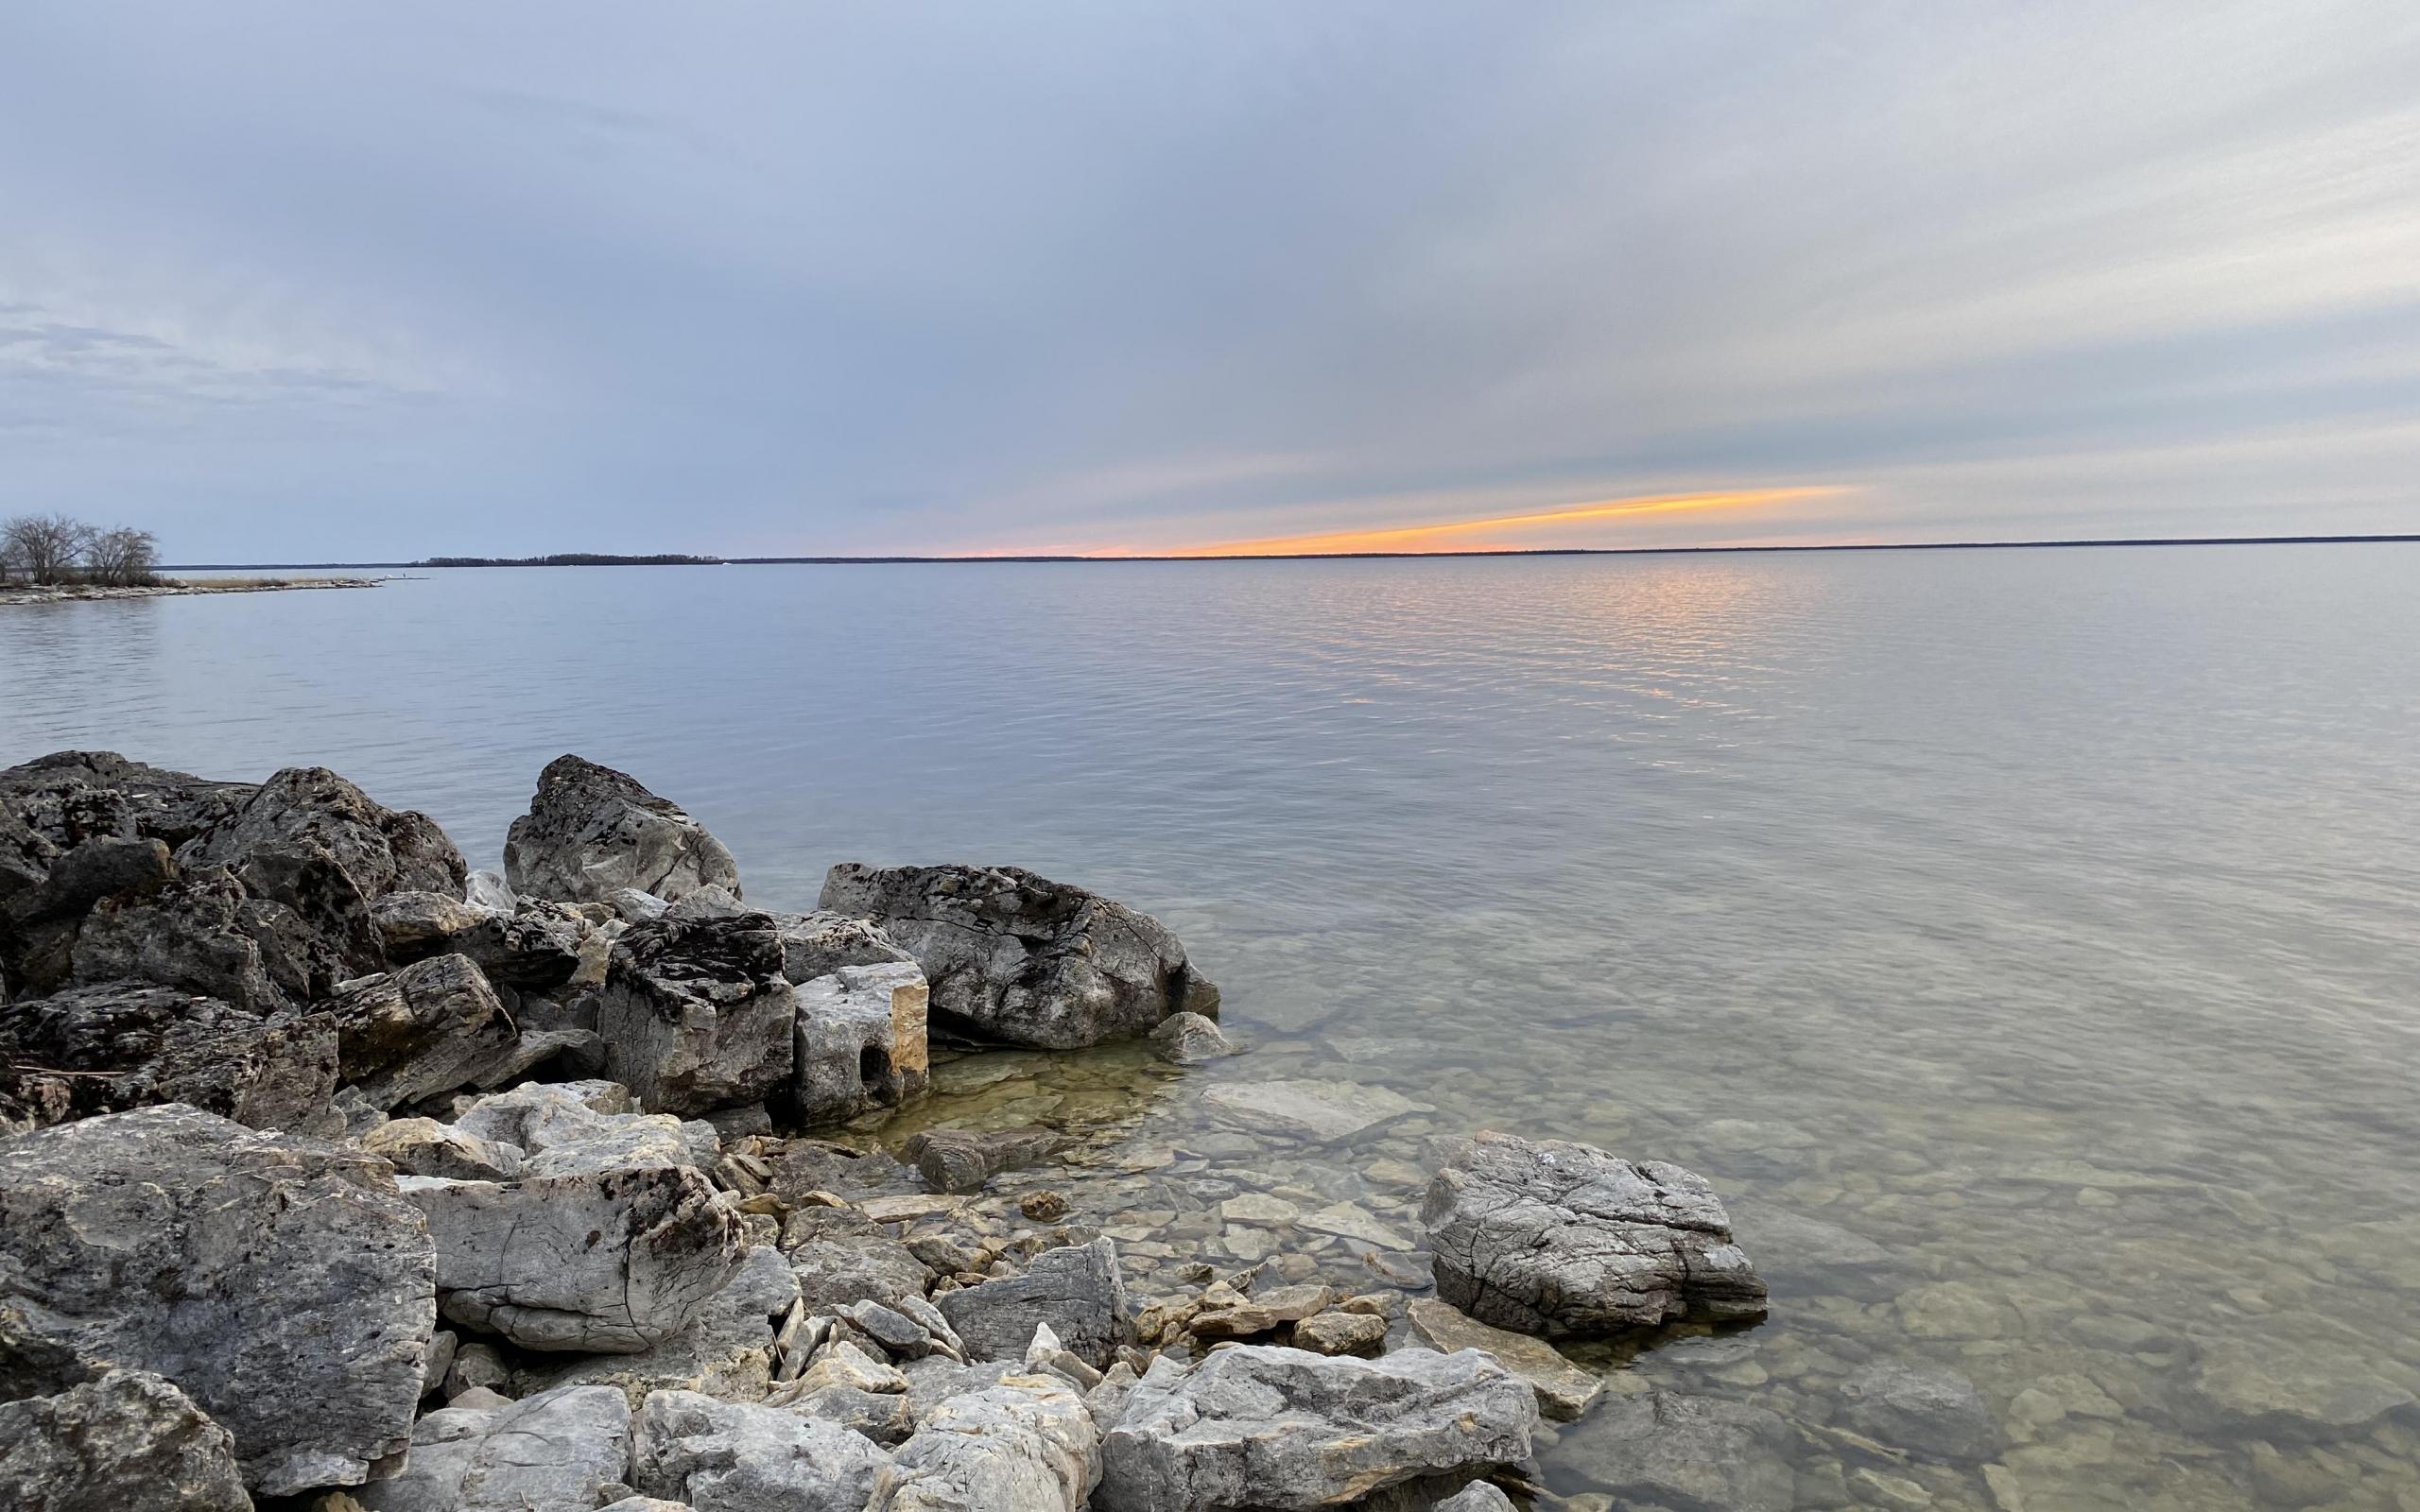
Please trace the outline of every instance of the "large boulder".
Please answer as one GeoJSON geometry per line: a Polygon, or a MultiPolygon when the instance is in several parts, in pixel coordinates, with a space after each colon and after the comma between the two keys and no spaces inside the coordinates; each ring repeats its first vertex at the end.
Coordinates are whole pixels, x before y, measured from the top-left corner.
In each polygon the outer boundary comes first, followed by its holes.
{"type": "Polygon", "coordinates": [[[354,1498],[367,1512],[592,1512],[607,1486],[621,1486],[627,1468],[632,1412],[623,1394],[603,1385],[567,1385],[491,1408],[449,1407],[428,1413],[414,1425],[409,1458],[396,1476],[365,1486],[354,1498]]]}
{"type": "Polygon", "coordinates": [[[21,1394],[57,1390],[108,1365],[151,1371],[171,1381],[233,1435],[246,1483],[266,1495],[360,1483],[406,1447],[435,1317],[435,1261],[422,1216],[398,1195],[385,1162],[361,1153],[264,1132],[179,1104],[97,1117],[0,1141],[0,1386],[21,1394]]]}
{"type": "Polygon", "coordinates": [[[251,784],[212,781],[132,762],[112,752],[62,751],[0,771],[0,917],[15,911],[19,902],[43,887],[60,860],[92,839],[159,841],[171,851],[238,809],[257,789],[251,784]]]}
{"type": "Polygon", "coordinates": [[[778,914],[785,949],[785,975],[797,986],[850,967],[870,967],[897,963],[913,964],[915,957],[893,942],[880,928],[870,920],[820,909],[804,915],[778,914]]]}
{"type": "Polygon", "coordinates": [[[1721,1321],[1759,1318],[1765,1312],[1766,1287],[1733,1240],[1725,1211],[1706,1182],[1680,1167],[1659,1162],[1634,1164],[1587,1145],[1481,1132],[1458,1148],[1432,1182],[1421,1210],[1432,1246],[1438,1296],[1471,1316],[1500,1328],[1553,1338],[1599,1334],[1692,1317],[1721,1321]]]}
{"type": "Polygon", "coordinates": [[[1034,1256],[1021,1275],[999,1278],[941,1295],[934,1300],[974,1360],[1021,1359],[1037,1328],[1046,1325],[1070,1351],[1097,1368],[1105,1366],[1119,1345],[1132,1342],[1133,1323],[1113,1241],[1105,1237],[1087,1245],[1061,1246],[1034,1256]]]}
{"type": "Polygon", "coordinates": [[[877,1482],[867,1512],[965,1512],[969,1509],[1014,1508],[1019,1512],[1079,1512],[1100,1477],[1099,1435],[1081,1396],[1052,1376],[1012,1375],[989,1387],[950,1397],[934,1409],[897,1452],[877,1482]]]}
{"type": "Polygon", "coordinates": [[[698,1512],[863,1512],[889,1456],[865,1436],[828,1421],[767,1405],[721,1401],[698,1393],[675,1390],[650,1394],[637,1417],[631,1453],[630,1483],[643,1494],[683,1503],[698,1512]]]}
{"type": "Polygon", "coordinates": [[[390,1108],[470,1084],[509,1054],[519,1039],[517,1030],[490,982],[470,958],[458,954],[429,957],[398,970],[349,982],[322,1010],[337,1028],[341,1077],[377,1108],[390,1108]]]}
{"type": "Polygon", "coordinates": [[[436,1284],[444,1316],[468,1327],[495,1332],[528,1349],[634,1354],[685,1329],[738,1269],[743,1254],[737,1220],[696,1168],[668,1165],[539,1177],[499,1183],[406,1176],[397,1183],[406,1199],[424,1213],[436,1253],[436,1284]]]}
{"type": "Polygon", "coordinates": [[[603,1384],[624,1393],[634,1409],[654,1390],[689,1389],[730,1400],[763,1400],[771,1387],[778,1329],[800,1299],[800,1289],[786,1259],[769,1245],[748,1249],[735,1277],[701,1307],[688,1327],[639,1353],[589,1357],[563,1362],[559,1356],[547,1356],[516,1373],[514,1384],[524,1394],[568,1384],[603,1384]]]}
{"type": "Polygon", "coordinates": [[[59,1073],[64,1116],[78,1117],[171,1102],[185,1103],[258,1129],[322,1131],[337,1078],[337,1037],[333,1025],[319,1018],[250,1014],[212,998],[137,980],[71,988],[43,999],[0,1007],[0,1058],[14,1059],[25,1075],[59,1073]]]}
{"type": "Polygon", "coordinates": [[[251,1512],[230,1433],[208,1418],[175,1383],[146,1370],[113,1369],[64,1392],[0,1404],[0,1504],[25,1512],[251,1512]]]}
{"type": "Polygon", "coordinates": [[[86,984],[139,978],[224,1001],[251,1012],[266,1014],[324,997],[338,980],[355,975],[356,953],[331,944],[285,903],[255,896],[239,878],[220,867],[189,870],[159,887],[136,889],[104,898],[77,926],[67,958],[73,981],[86,984]]]}
{"type": "Polygon", "coordinates": [[[1017,868],[961,866],[875,868],[844,863],[829,871],[819,902],[824,910],[869,919],[921,964],[929,982],[932,1012],[942,1021],[981,1036],[1018,1044],[1062,1049],[1146,1035],[1171,1014],[1184,1010],[1216,1017],[1219,991],[1190,965],[1177,937],[1155,919],[1110,900],[1017,868]]]}
{"type": "Polygon", "coordinates": [[[1324,1356],[1281,1347],[1246,1345],[1217,1350],[1191,1369],[1163,1355],[1132,1388],[1103,1446],[1103,1476],[1093,1504],[1103,1512],[1223,1512],[1230,1508],[1307,1509],[1343,1505],[1392,1486],[1461,1477],[1528,1457],[1539,1417],[1530,1387],[1483,1353],[1403,1349],[1374,1360],[1324,1356]]]}
{"type": "Polygon", "coordinates": [[[459,896],[468,872],[461,855],[434,821],[423,813],[386,809],[335,772],[314,767],[283,769],[268,779],[240,807],[198,833],[178,854],[184,865],[220,865],[238,870],[263,852],[313,848],[331,855],[365,902],[399,889],[436,890],[459,896]]]}
{"type": "Polygon", "coordinates": [[[626,774],[566,754],[543,770],[529,812],[511,822],[505,849],[506,879],[513,892],[563,901],[610,902],[615,891],[629,887],[669,902],[710,884],[739,894],[738,871],[729,850],[693,818],[626,774]]]}
{"type": "Polygon", "coordinates": [[[766,914],[746,914],[686,920],[670,917],[632,926],[616,941],[598,1004],[597,1032],[603,1037],[609,1075],[631,1088],[649,1111],[693,1114],[761,1101],[782,1090],[791,1077],[797,994],[784,974],[784,950],[776,921],[766,914]]]}
{"type": "Polygon", "coordinates": [[[797,988],[794,1024],[795,1078],[790,1112],[801,1126],[840,1124],[878,1108],[894,1108],[925,1091],[929,1078],[926,1027],[928,990],[923,971],[912,961],[841,967],[797,988]]]}

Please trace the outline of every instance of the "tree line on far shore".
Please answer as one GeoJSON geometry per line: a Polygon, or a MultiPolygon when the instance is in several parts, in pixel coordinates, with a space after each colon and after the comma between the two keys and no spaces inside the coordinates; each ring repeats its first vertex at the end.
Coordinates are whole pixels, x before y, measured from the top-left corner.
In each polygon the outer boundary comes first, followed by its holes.
{"type": "Polygon", "coordinates": [[[413,564],[432,568],[454,567],[600,566],[607,565],[693,565],[722,564],[722,558],[674,554],[628,555],[591,553],[560,553],[526,558],[436,557],[413,564]]]}
{"type": "Polygon", "coordinates": [[[42,585],[92,584],[110,586],[147,586],[159,582],[157,541],[153,534],[130,527],[99,528],[60,514],[19,516],[0,524],[0,583],[17,580],[42,585]]]}

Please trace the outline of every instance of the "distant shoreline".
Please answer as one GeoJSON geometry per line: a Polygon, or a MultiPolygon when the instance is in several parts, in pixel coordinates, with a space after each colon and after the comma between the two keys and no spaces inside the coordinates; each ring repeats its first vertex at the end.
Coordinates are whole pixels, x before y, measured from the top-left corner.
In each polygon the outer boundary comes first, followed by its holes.
{"type": "MultiPolygon", "coordinates": [[[[1206,562],[1335,560],[1400,560],[1564,557],[1856,552],[2017,550],[2089,548],[2420,542],[2420,533],[2389,534],[2084,539],[2033,541],[1518,549],[1422,552],[1288,553],[1098,556],[1066,554],[1030,554],[978,556],[784,556],[687,560],[531,561],[510,565],[568,566],[748,565],[886,565],[913,564],[1206,562]]],[[[191,563],[164,567],[163,571],[469,570],[473,564],[458,558],[429,558],[408,561],[277,563],[191,563]]],[[[482,558],[479,568],[509,563],[482,558]]],[[[289,586],[339,586],[326,583],[289,586]]]]}
{"type": "Polygon", "coordinates": [[[0,585],[0,606],[46,604],[267,592],[376,588],[377,580],[357,578],[317,578],[280,581],[240,579],[218,582],[164,582],[146,585],[108,586],[86,584],[34,586],[0,585]]]}

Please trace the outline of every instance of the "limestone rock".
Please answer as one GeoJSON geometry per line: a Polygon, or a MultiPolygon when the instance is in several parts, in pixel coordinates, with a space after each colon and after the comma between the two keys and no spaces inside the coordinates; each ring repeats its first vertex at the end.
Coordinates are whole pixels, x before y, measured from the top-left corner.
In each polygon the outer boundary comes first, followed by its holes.
{"type": "Polygon", "coordinates": [[[1456,1493],[1432,1504],[1428,1512],[1515,1512],[1514,1503],[1503,1490],[1486,1482],[1473,1482],[1456,1493]]]}
{"type": "Polygon", "coordinates": [[[1529,1383],[1536,1394],[1542,1413],[1547,1418],[1570,1421],[1581,1417],[1603,1389],[1600,1377],[1573,1364],[1545,1341],[1483,1324],[1433,1297],[1410,1301],[1408,1314],[1414,1331],[1439,1350],[1481,1349],[1529,1383]]]}
{"type": "Polygon", "coordinates": [[[1221,1084],[1203,1094],[1207,1105],[1258,1129],[1323,1142],[1342,1140],[1406,1114],[1433,1109],[1389,1089],[1334,1080],[1294,1079],[1221,1084]]]}
{"type": "Polygon", "coordinates": [[[631,1484],[644,1494],[684,1502],[698,1512],[863,1512],[889,1457],[867,1438],[833,1423],[767,1405],[725,1402],[690,1391],[661,1391],[650,1395],[637,1417],[631,1460],[631,1484]]]}
{"type": "Polygon", "coordinates": [[[518,1160],[518,1176],[542,1177],[685,1165],[711,1169],[719,1154],[719,1143],[710,1124],[661,1114],[637,1114],[628,1090],[607,1080],[571,1083],[530,1084],[478,1098],[460,1109],[452,1127],[457,1136],[479,1140],[518,1160]]]}
{"type": "Polygon", "coordinates": [[[404,1177],[398,1186],[425,1217],[437,1255],[437,1285],[444,1315],[454,1322],[496,1332],[529,1349],[634,1354],[685,1329],[738,1269],[741,1254],[737,1221],[699,1171],[683,1165],[528,1177],[510,1184],[404,1177]]]}
{"type": "Polygon", "coordinates": [[[569,902],[611,902],[616,891],[632,888],[670,903],[702,885],[717,885],[739,894],[737,869],[729,850],[690,816],[623,773],[565,754],[543,770],[529,812],[511,822],[505,850],[506,879],[515,892],[569,902]]]}
{"type": "Polygon", "coordinates": [[[1293,1347],[1324,1355],[1364,1354],[1374,1352],[1385,1342],[1389,1324],[1383,1316],[1329,1310],[1297,1321],[1290,1332],[1293,1347]]]}
{"type": "Polygon", "coordinates": [[[1978,1462],[1995,1457],[2006,1443],[2003,1432],[1972,1383],[1958,1372],[1931,1366],[1882,1361],[1858,1369],[1841,1383],[1841,1422],[1858,1433],[1885,1445],[1930,1460],[1978,1462]]]}
{"type": "Polygon", "coordinates": [[[59,1394],[0,1403],[0,1504],[28,1512],[251,1512],[252,1504],[240,1474],[232,1435],[210,1419],[172,1383],[147,1370],[114,1369],[59,1394]]]}
{"type": "Polygon", "coordinates": [[[607,1487],[622,1485],[630,1448],[631,1409],[621,1393],[603,1385],[569,1385],[484,1410],[456,1405],[427,1414],[414,1425],[410,1455],[394,1478],[372,1483],[353,1495],[367,1512],[591,1512],[607,1487]]]}
{"type": "Polygon", "coordinates": [[[1164,1355],[1128,1394],[1123,1415],[1105,1438],[1103,1477],[1093,1503],[1103,1512],[1215,1512],[1233,1507],[1300,1509],[1340,1505],[1399,1485],[1525,1459],[1538,1418],[1528,1386],[1481,1353],[1406,1349],[1374,1360],[1325,1357],[1292,1349],[1250,1345],[1219,1349],[1190,1369],[1164,1355]]]}
{"type": "Polygon", "coordinates": [[[324,1021],[282,1013],[265,1017],[248,1013],[217,1000],[137,980],[77,987],[39,1000],[0,1007],[0,1058],[15,1059],[24,1074],[60,1071],[65,1116],[78,1117],[172,1102],[188,1104],[253,1127],[279,1130],[317,1129],[325,1122],[337,1074],[337,1035],[324,1021]]]}
{"type": "Polygon", "coordinates": [[[365,903],[398,889],[437,891],[459,897],[468,873],[459,852],[428,816],[411,811],[393,811],[377,804],[354,784],[325,768],[291,768],[275,773],[234,811],[199,833],[178,852],[180,864],[188,867],[219,865],[239,872],[264,852],[304,849],[322,850],[336,861],[365,903]]]}
{"type": "Polygon", "coordinates": [[[1239,1049],[1212,1020],[1193,1011],[1172,1014],[1153,1028],[1149,1037],[1154,1054],[1163,1059],[1181,1065],[1198,1064],[1239,1054],[1239,1049]]]}
{"type": "Polygon", "coordinates": [[[1204,1294],[1202,1309],[1193,1314],[1187,1327],[1197,1337],[1211,1340],[1252,1337],[1272,1332],[1282,1326],[1306,1319],[1328,1309],[1335,1298],[1335,1291],[1322,1284],[1304,1283],[1278,1287],[1249,1295],[1228,1294],[1232,1289],[1215,1287],[1204,1294]]]}
{"type": "Polygon", "coordinates": [[[1548,1338],[1597,1334],[1689,1317],[1729,1320],[1763,1316],[1766,1288],[1732,1238],[1722,1207],[1702,1177],[1660,1161],[1638,1165],[1586,1145],[1482,1132],[1456,1150],[1428,1190],[1421,1211],[1433,1247],[1438,1296],[1483,1322],[1548,1338]]]}
{"type": "Polygon", "coordinates": [[[845,1426],[882,1445],[897,1445],[915,1430],[915,1416],[905,1373],[842,1339],[822,1349],[797,1380],[779,1388],[767,1400],[795,1412],[845,1426]]]}
{"type": "Polygon", "coordinates": [[[1176,1011],[1217,1014],[1218,990],[1190,965],[1177,937],[1151,918],[1077,887],[1057,884],[1019,868],[950,866],[880,868],[846,863],[830,870],[820,900],[821,909],[872,920],[922,965],[930,986],[932,1011],[939,1019],[1007,1042],[1061,1049],[1142,1036],[1176,1011]]]}
{"type": "Polygon", "coordinates": [[[236,810],[258,790],[253,784],[212,781],[136,763],[112,752],[60,751],[0,771],[0,908],[43,886],[62,857],[91,839],[158,840],[173,850],[236,810]]]}
{"type": "Polygon", "coordinates": [[[880,927],[866,919],[821,909],[803,915],[778,915],[785,950],[785,975],[797,986],[851,967],[873,967],[894,964],[914,964],[915,957],[890,939],[880,927]]]}
{"type": "Polygon", "coordinates": [[[2414,1401],[2413,1392],[2347,1359],[2344,1351],[2315,1331],[2297,1337],[2220,1343],[2206,1348],[2198,1359],[2190,1383],[2190,1400],[2204,1418],[2229,1430],[2319,1435],[2342,1434],[2414,1401]]]}
{"type": "Polygon", "coordinates": [[[391,893],[370,905],[389,962],[399,966],[435,954],[457,954],[469,956],[493,983],[522,990],[545,992],[568,984],[580,968],[582,948],[594,927],[572,907],[541,900],[520,901],[510,911],[481,906],[437,892],[409,891],[391,893]]]}
{"type": "Polygon", "coordinates": [[[98,1117],[0,1142],[0,1328],[16,1358],[97,1361],[164,1375],[233,1435],[247,1483],[267,1495],[361,1483],[373,1465],[406,1449],[434,1320],[434,1264],[421,1217],[397,1195],[383,1160],[327,1145],[260,1132],[180,1104],[98,1117]]]}
{"type": "Polygon", "coordinates": [[[222,868],[188,871],[162,887],[104,898],[84,919],[73,939],[71,974],[80,984],[141,978],[205,996],[263,1015],[324,997],[337,981],[356,974],[363,952],[332,944],[283,903],[255,897],[239,879],[222,868]]]}
{"type": "Polygon", "coordinates": [[[377,1108],[388,1109],[466,1085],[516,1041],[516,1029],[492,986],[475,963],[462,955],[442,955],[418,961],[395,971],[349,983],[322,1010],[337,1026],[340,1076],[377,1108]]]}
{"type": "Polygon", "coordinates": [[[461,893],[464,902],[477,907],[500,913],[511,913],[518,907],[520,900],[498,870],[479,869],[469,872],[461,893]]]}
{"type": "Polygon", "coordinates": [[[1021,1359],[1037,1328],[1046,1324],[1071,1352],[1098,1368],[1106,1365],[1118,1345],[1132,1342],[1132,1315],[1113,1241],[1103,1237],[1090,1244],[1049,1249],[1032,1258],[1024,1273],[942,1294],[934,1301],[976,1360],[1021,1359]]]}
{"type": "Polygon", "coordinates": [[[782,1242],[808,1310],[821,1314],[834,1313],[853,1302],[869,1299],[890,1306],[909,1296],[922,1297],[930,1278],[925,1266],[908,1248],[855,1211],[829,1208],[809,1210],[794,1214],[785,1228],[782,1242]]]}
{"type": "Polygon", "coordinates": [[[607,901],[625,923],[648,922],[664,917],[670,905],[664,900],[638,888],[626,887],[615,889],[607,901]]]}
{"type": "Polygon", "coordinates": [[[458,1127],[424,1117],[388,1121],[362,1134],[357,1142],[364,1150],[389,1160],[399,1174],[469,1180],[505,1181],[521,1175],[521,1153],[513,1146],[499,1146],[458,1127]]]}
{"type": "Polygon", "coordinates": [[[1057,1132],[1035,1125],[1004,1130],[935,1129],[919,1132],[902,1147],[901,1154],[915,1165],[928,1187],[940,1193],[967,1194],[981,1191],[995,1174],[1038,1163],[1065,1143],[1057,1132]]]}
{"type": "Polygon", "coordinates": [[[695,1114],[762,1100],[781,1091],[792,1075],[797,997],[783,972],[783,949],[774,920],[762,913],[699,920],[664,919],[632,926],[615,943],[598,1007],[598,1031],[605,1040],[609,1074],[633,1091],[649,1111],[695,1114]]]}
{"type": "Polygon", "coordinates": [[[775,1341],[780,1323],[800,1298],[796,1281],[784,1256],[768,1246],[748,1250],[734,1279],[703,1304],[689,1326],[645,1351],[526,1367],[513,1381],[525,1393],[580,1383],[610,1384],[624,1393],[635,1410],[653,1390],[689,1389],[730,1400],[762,1400],[771,1389],[775,1341]]]}
{"type": "Polygon", "coordinates": [[[1730,1401],[1657,1390],[1607,1401],[1591,1418],[1586,1432],[1568,1435],[1557,1448],[1562,1462],[1586,1481],[1613,1493],[1621,1505],[1633,1502],[1708,1512],[1790,1512],[1796,1495],[1791,1459],[1796,1438],[1786,1421],[1770,1410],[1730,1401]]]}
{"type": "Polygon", "coordinates": [[[790,1112],[804,1126],[842,1123],[876,1108],[896,1107],[924,1092],[930,1075],[926,1039],[927,987],[922,971],[912,961],[841,967],[797,988],[794,1030],[795,1090],[790,1112]]]}
{"type": "Polygon", "coordinates": [[[878,1481],[867,1512],[970,1512],[977,1508],[1013,1508],[1020,1512],[1079,1512],[1100,1477],[1099,1435],[1082,1397],[1057,1379],[1012,1374],[994,1385],[947,1398],[926,1417],[878,1481]]]}

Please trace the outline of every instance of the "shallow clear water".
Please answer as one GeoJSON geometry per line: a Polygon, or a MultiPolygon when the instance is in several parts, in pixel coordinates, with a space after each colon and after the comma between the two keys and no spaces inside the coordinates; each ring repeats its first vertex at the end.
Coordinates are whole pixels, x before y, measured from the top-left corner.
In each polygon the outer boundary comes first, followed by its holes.
{"type": "MultiPolygon", "coordinates": [[[[2420,1508],[2420,548],[2391,545],[1466,561],[473,571],[357,593],[294,593],[0,610],[0,764],[77,745],[225,778],[318,763],[441,820],[475,865],[492,865],[544,762],[568,749],[631,771],[701,817],[735,851],[752,900],[804,907],[833,861],[998,860],[1091,885],[1161,915],[1216,980],[1252,1055],[1177,1075],[1128,1053],[959,1061],[924,1119],[1056,1120],[1087,1134],[1088,1172],[1049,1174],[1086,1220],[1120,1228],[1139,1267],[1311,1246],[1341,1280],[1370,1245],[1219,1221],[1221,1195],[1270,1189],[1306,1212],[1339,1201],[1416,1234],[1404,1170],[1477,1125],[1582,1140],[1692,1166],[1715,1182],[1774,1291],[1766,1326],[1606,1356],[1626,1378],[1765,1405],[1791,1422],[1798,1505],[2420,1508]],[[1841,1435],[1841,1376],[1888,1357],[1946,1364],[1975,1380],[2009,1437],[1990,1464],[1903,1465],[1841,1435]],[[1276,1077],[1337,1079],[1393,1090],[1425,1108],[1332,1144],[1223,1120],[1206,1090],[1276,1077]]],[[[1593,1485],[1586,1421],[1542,1455],[1558,1490],[1593,1485]]]]}

